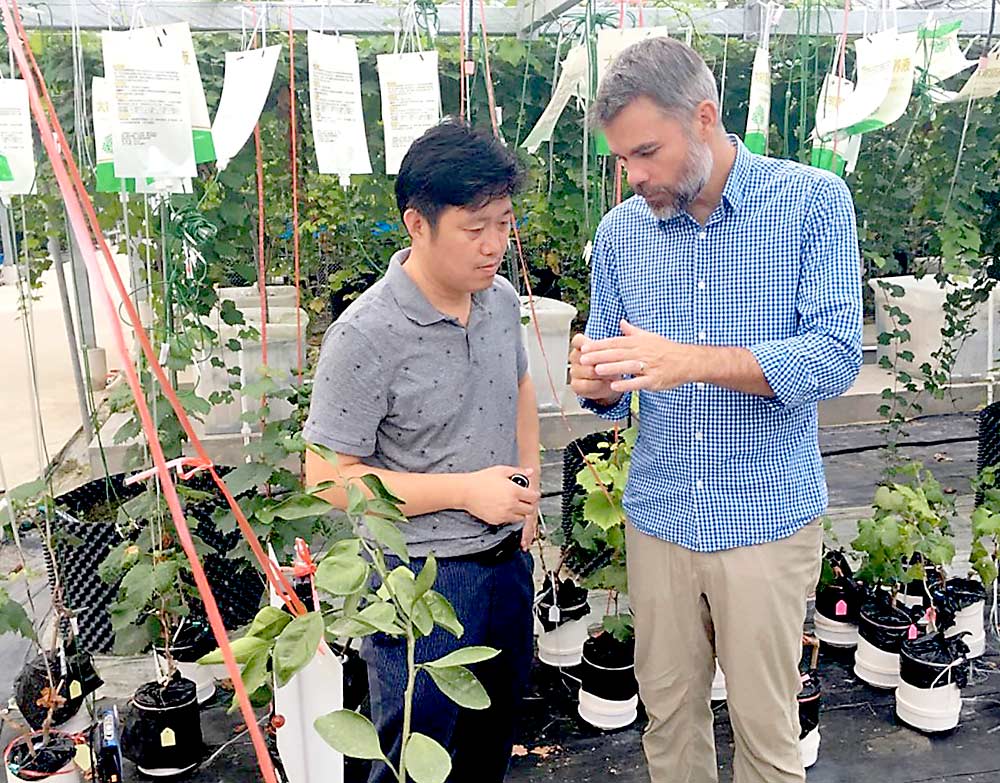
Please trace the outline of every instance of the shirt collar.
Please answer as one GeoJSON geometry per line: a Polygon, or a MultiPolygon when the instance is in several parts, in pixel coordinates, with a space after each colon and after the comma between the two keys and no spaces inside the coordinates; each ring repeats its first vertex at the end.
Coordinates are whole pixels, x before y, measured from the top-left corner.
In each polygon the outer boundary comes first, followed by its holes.
{"type": "Polygon", "coordinates": [[[403,269],[403,264],[409,256],[410,251],[408,247],[395,253],[392,257],[385,275],[386,283],[401,310],[409,319],[422,326],[426,326],[449,319],[430,303],[417,285],[403,269]]]}
{"type": "MultiPolygon", "coordinates": [[[[412,251],[409,247],[396,252],[392,257],[385,275],[385,281],[402,312],[412,321],[421,326],[428,326],[442,321],[458,323],[457,319],[442,313],[432,305],[414,281],[402,267],[412,251]]],[[[482,299],[484,292],[473,292],[472,297],[472,311],[482,310],[484,306],[482,299]]],[[[470,313],[470,327],[472,322],[470,313]]]]}
{"type": "Polygon", "coordinates": [[[722,200],[730,205],[735,212],[741,203],[751,171],[753,153],[751,153],[737,136],[729,134],[729,140],[736,150],[736,156],[722,193],[722,200]]]}

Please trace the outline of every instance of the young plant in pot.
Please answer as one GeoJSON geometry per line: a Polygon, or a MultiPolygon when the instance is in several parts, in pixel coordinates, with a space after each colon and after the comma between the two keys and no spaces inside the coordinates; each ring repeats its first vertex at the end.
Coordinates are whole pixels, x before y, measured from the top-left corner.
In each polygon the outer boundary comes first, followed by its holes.
{"type": "MultiPolygon", "coordinates": [[[[475,666],[499,654],[496,649],[480,646],[462,647],[435,661],[418,661],[415,643],[439,626],[459,639],[465,630],[448,601],[433,589],[438,567],[432,555],[415,574],[399,525],[407,522],[399,507],[403,502],[391,495],[377,477],[370,475],[348,483],[346,516],[351,534],[329,544],[327,550],[316,558],[314,581],[319,608],[294,617],[282,609],[271,606],[262,608],[246,633],[232,642],[243,680],[255,703],[265,703],[272,698],[273,688],[283,688],[302,675],[317,654],[332,655],[350,640],[381,633],[400,639],[405,644],[410,662],[403,694],[404,725],[400,757],[389,758],[371,721],[353,709],[342,708],[309,718],[302,731],[282,747],[282,732],[293,723],[285,714],[278,730],[278,749],[287,768],[286,752],[296,752],[302,765],[312,762],[307,751],[314,735],[346,757],[386,762],[394,779],[400,782],[442,783],[451,772],[451,759],[446,749],[430,737],[412,730],[413,701],[417,674],[429,677],[444,694],[466,709],[486,709],[491,701],[475,674],[475,666]],[[390,553],[403,564],[390,568],[390,553]]],[[[293,493],[272,510],[276,519],[326,516],[333,508],[317,494],[333,486],[332,481],[304,492],[293,493]]],[[[323,447],[309,446],[330,462],[337,456],[323,447]]],[[[205,662],[215,662],[219,653],[211,653],[205,662]]]]}
{"type": "MultiPolygon", "coordinates": [[[[83,676],[94,670],[87,655],[87,672],[78,671],[84,660],[70,643],[63,647],[59,644],[59,622],[53,623],[53,649],[62,651],[46,653],[41,647],[38,635],[27,612],[5,589],[0,588],[0,634],[14,633],[32,641],[39,655],[24,668],[15,685],[16,699],[28,726],[21,726],[8,716],[6,724],[18,732],[3,750],[7,783],[36,783],[55,777],[61,783],[83,783],[83,774],[75,764],[76,744],[72,734],[52,728],[56,723],[70,719],[79,709],[83,700],[83,676]]],[[[43,483],[38,482],[10,490],[3,499],[1,524],[10,526],[9,532],[20,552],[20,531],[22,521],[30,517],[42,537],[43,544],[51,557],[51,500],[43,483]]],[[[57,591],[52,604],[65,616],[57,591]]],[[[26,573],[25,562],[22,556],[20,574],[26,573]]],[[[34,611],[30,590],[27,598],[34,611]]]]}
{"type": "Polygon", "coordinates": [[[925,593],[930,596],[927,574],[930,568],[943,575],[945,566],[953,559],[955,551],[946,516],[946,505],[938,484],[928,472],[917,465],[907,468],[911,483],[898,483],[880,486],[876,491],[872,517],[858,521],[858,537],[852,543],[852,547],[864,556],[858,576],[874,588],[871,597],[861,608],[859,616],[859,640],[855,660],[855,672],[860,679],[876,687],[895,688],[899,680],[899,651],[904,640],[917,638],[921,632],[918,624],[923,613],[922,607],[908,607],[901,599],[901,593],[909,582],[918,582],[925,593]]]}
{"type": "Polygon", "coordinates": [[[584,588],[607,591],[609,610],[602,623],[582,645],[578,713],[587,722],[601,729],[618,729],[632,724],[637,718],[638,688],[634,672],[634,633],[631,613],[619,609],[620,597],[627,595],[627,577],[625,547],[625,515],[622,500],[629,470],[631,451],[637,435],[637,427],[631,427],[597,445],[598,451],[588,455],[583,468],[577,473],[577,482],[585,491],[581,520],[574,525],[572,534],[579,551],[581,582],[584,588]]]}
{"type": "Polygon", "coordinates": [[[815,634],[819,641],[829,646],[841,648],[855,648],[858,642],[858,629],[857,625],[861,607],[864,602],[866,593],[864,583],[855,579],[850,563],[842,549],[828,549],[824,554],[820,580],[816,593],[814,620],[815,634]]]}

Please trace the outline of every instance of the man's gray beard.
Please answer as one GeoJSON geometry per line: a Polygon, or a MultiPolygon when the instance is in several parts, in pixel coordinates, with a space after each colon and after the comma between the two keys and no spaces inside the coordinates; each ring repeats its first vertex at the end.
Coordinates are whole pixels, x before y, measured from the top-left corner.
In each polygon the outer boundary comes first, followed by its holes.
{"type": "Polygon", "coordinates": [[[713,163],[713,158],[711,150],[706,143],[692,141],[685,167],[685,176],[675,190],[667,191],[673,202],[661,207],[655,207],[647,200],[651,210],[658,219],[669,220],[684,211],[697,197],[707,184],[711,174],[713,163]]]}

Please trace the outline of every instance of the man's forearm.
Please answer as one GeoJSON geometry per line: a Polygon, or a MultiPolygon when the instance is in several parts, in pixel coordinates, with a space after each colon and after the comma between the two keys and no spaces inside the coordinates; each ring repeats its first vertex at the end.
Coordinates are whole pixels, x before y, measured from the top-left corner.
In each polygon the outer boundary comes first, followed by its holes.
{"type": "Polygon", "coordinates": [[[752,352],[746,348],[717,346],[691,346],[691,381],[702,382],[745,393],[768,398],[774,397],[774,393],[765,377],[761,368],[752,352]]]}
{"type": "MultiPolygon", "coordinates": [[[[404,502],[401,510],[408,517],[431,513],[447,509],[463,509],[467,506],[466,497],[469,474],[429,474],[399,472],[370,466],[359,462],[348,464],[331,464],[311,451],[307,451],[306,462],[306,480],[308,485],[314,486],[324,481],[335,481],[339,484],[318,494],[340,510],[347,507],[346,485],[350,480],[371,474],[378,476],[389,491],[404,502]]],[[[352,482],[364,491],[368,498],[373,494],[359,481],[352,482]]]]}

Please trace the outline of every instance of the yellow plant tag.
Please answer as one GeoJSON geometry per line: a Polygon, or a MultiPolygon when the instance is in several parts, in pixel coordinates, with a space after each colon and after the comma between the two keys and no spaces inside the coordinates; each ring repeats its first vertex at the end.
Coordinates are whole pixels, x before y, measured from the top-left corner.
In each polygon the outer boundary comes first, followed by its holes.
{"type": "Polygon", "coordinates": [[[85,772],[91,769],[91,754],[89,745],[85,744],[79,744],[76,746],[74,760],[75,765],[85,772]]]}
{"type": "Polygon", "coordinates": [[[71,699],[79,698],[82,694],[82,688],[80,682],[76,680],[72,680],[69,685],[69,695],[71,699]]]}
{"type": "Polygon", "coordinates": [[[176,745],[176,739],[175,732],[169,727],[167,727],[162,730],[160,737],[162,747],[171,747],[176,745]]]}

